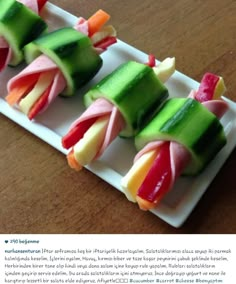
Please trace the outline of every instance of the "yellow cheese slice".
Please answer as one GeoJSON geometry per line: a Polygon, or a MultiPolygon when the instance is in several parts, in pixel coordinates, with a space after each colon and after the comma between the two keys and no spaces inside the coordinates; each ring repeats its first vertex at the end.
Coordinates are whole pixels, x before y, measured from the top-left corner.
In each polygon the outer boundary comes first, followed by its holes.
{"type": "Polygon", "coordinates": [[[146,176],[152,165],[154,161],[157,156],[158,151],[157,150],[153,150],[144,154],[134,163],[132,167],[122,180],[121,185],[128,200],[133,201],[131,202],[136,202],[136,194],[138,190],[146,176]]]}
{"type": "Polygon", "coordinates": [[[91,126],[85,134],[83,138],[74,146],[74,154],[75,158],[80,165],[84,166],[90,163],[95,157],[99,150],[104,139],[104,137],[107,127],[109,119],[109,116],[104,116],[102,117],[97,119],[95,123],[91,126]]]}
{"type": "Polygon", "coordinates": [[[156,75],[161,82],[164,83],[170,78],[175,71],[175,59],[174,57],[172,58],[167,58],[161,62],[160,63],[157,67],[153,67],[153,69],[156,75]]]}
{"type": "Polygon", "coordinates": [[[214,93],[214,94],[213,98],[215,99],[219,99],[224,93],[226,91],[226,87],[224,83],[224,81],[222,77],[221,76],[216,85],[216,87],[214,93]]]}
{"type": "Polygon", "coordinates": [[[107,25],[109,26],[102,27],[99,32],[96,32],[91,38],[92,43],[95,44],[109,36],[116,36],[116,31],[112,25],[107,25]]]}
{"type": "Polygon", "coordinates": [[[27,115],[29,112],[31,108],[44,92],[50,85],[54,77],[55,72],[45,72],[40,75],[38,80],[36,84],[33,89],[29,92],[29,94],[22,99],[19,104],[21,111],[27,115]]]}

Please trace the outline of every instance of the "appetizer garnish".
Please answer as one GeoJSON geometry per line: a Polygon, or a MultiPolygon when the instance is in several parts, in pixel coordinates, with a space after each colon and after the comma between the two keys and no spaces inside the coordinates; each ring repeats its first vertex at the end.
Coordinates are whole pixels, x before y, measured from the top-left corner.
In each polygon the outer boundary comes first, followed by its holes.
{"type": "Polygon", "coordinates": [[[44,21],[39,15],[41,10],[47,1],[45,0],[9,0],[5,1],[1,0],[0,3],[0,72],[8,65],[15,66],[19,64],[24,58],[23,51],[23,47],[30,42],[35,39],[47,29],[47,25],[44,21]]]}
{"type": "Polygon", "coordinates": [[[69,165],[76,170],[80,170],[84,166],[88,164],[99,157],[116,137],[119,135],[123,137],[133,137],[151,118],[163,102],[168,97],[168,91],[163,83],[172,75],[175,70],[175,58],[168,58],[155,67],[155,59],[150,55],[148,64],[143,64],[132,61],[126,62],[120,66],[91,89],[84,97],[85,104],[88,108],[71,126],[67,134],[63,137],[62,142],[63,147],[67,149],[71,149],[67,157],[69,165]]]}
{"type": "Polygon", "coordinates": [[[172,188],[176,180],[181,174],[190,175],[196,175],[200,173],[223,147],[226,143],[226,139],[223,127],[220,122],[220,118],[224,115],[228,107],[226,103],[218,98],[225,90],[225,86],[222,78],[208,72],[203,78],[200,84],[198,91],[192,91],[187,98],[173,98],[166,101],[163,106],[157,114],[150,122],[135,138],[135,143],[136,147],[139,151],[135,158],[133,166],[127,174],[122,180],[122,186],[127,197],[131,201],[138,202],[140,208],[144,210],[155,208],[162,199],[172,188]]]}
{"type": "Polygon", "coordinates": [[[109,20],[110,16],[101,9],[87,20],[80,18],[74,27],[66,27],[41,36],[24,47],[25,61],[29,64],[26,68],[8,82],[8,93],[6,100],[10,106],[16,105],[32,120],[39,112],[43,112],[59,94],[65,96],[73,96],[78,88],[86,83],[95,76],[102,66],[102,59],[99,54],[106,50],[112,44],[116,42],[116,32],[112,26],[103,26],[109,20]]]}

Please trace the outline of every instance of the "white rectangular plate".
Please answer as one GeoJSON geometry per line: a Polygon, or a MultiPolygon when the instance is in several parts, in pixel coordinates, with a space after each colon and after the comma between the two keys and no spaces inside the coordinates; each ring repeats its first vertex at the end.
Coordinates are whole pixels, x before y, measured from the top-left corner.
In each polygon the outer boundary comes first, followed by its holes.
{"type": "MultiPolygon", "coordinates": [[[[45,113],[41,114],[35,121],[29,121],[28,118],[16,109],[8,106],[4,99],[6,95],[6,84],[9,79],[16,74],[23,67],[15,68],[9,68],[0,75],[0,112],[32,133],[51,145],[66,155],[66,151],[61,147],[61,137],[66,134],[71,123],[85,110],[82,101],[83,94],[95,83],[122,63],[128,60],[135,60],[139,62],[146,62],[148,55],[123,42],[118,39],[118,43],[109,48],[109,50],[102,55],[104,62],[102,69],[96,77],[85,87],[79,91],[77,95],[69,99],[58,97],[45,113]]],[[[236,118],[235,104],[231,101],[225,98],[229,105],[230,109],[222,120],[228,140],[227,144],[202,174],[194,178],[180,178],[173,189],[163,201],[158,208],[151,211],[157,216],[174,227],[180,227],[187,218],[232,151],[235,146],[236,140],[236,118]]],[[[132,164],[135,152],[132,140],[117,138],[110,146],[106,153],[101,158],[87,167],[92,172],[122,192],[120,184],[121,179],[129,169],[132,164]]],[[[72,26],[78,18],[50,3],[48,3],[44,12],[44,17],[52,29],[67,26],[72,26]]],[[[184,97],[188,95],[191,89],[198,89],[199,83],[184,75],[176,71],[172,78],[168,81],[167,85],[171,97],[175,97],[179,96],[184,97]]]]}

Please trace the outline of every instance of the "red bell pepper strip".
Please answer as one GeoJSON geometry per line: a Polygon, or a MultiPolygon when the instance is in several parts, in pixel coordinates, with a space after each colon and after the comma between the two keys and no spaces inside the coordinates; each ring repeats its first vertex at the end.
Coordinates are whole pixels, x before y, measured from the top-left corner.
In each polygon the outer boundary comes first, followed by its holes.
{"type": "Polygon", "coordinates": [[[170,153],[169,149],[170,145],[170,142],[166,142],[161,146],[160,151],[155,160],[152,166],[140,187],[137,193],[137,197],[139,197],[139,204],[140,208],[145,210],[150,209],[150,206],[154,208],[157,202],[166,194],[166,190],[168,189],[171,182],[171,169],[170,162],[171,164],[170,157],[170,153]],[[145,205],[146,201],[150,202],[149,209],[145,205]],[[142,200],[145,200],[143,203],[142,200]]]}
{"type": "Polygon", "coordinates": [[[41,111],[47,102],[51,87],[50,85],[46,90],[33,106],[31,108],[28,114],[28,118],[31,120],[41,111]]]}
{"type": "Polygon", "coordinates": [[[105,50],[111,45],[117,42],[117,41],[116,37],[110,36],[107,37],[100,41],[95,44],[94,43],[94,47],[100,48],[104,50],[105,50]]]}
{"type": "Polygon", "coordinates": [[[145,64],[151,67],[155,67],[156,65],[156,59],[154,55],[153,54],[149,54],[148,58],[148,62],[145,64]]]}
{"type": "Polygon", "coordinates": [[[47,1],[48,0],[37,0],[38,4],[38,8],[40,12],[41,10],[45,5],[47,1]]]}
{"type": "Polygon", "coordinates": [[[81,139],[82,139],[84,135],[87,131],[93,124],[96,120],[97,119],[96,117],[82,122],[78,125],[71,129],[62,139],[62,144],[65,149],[69,149],[70,148],[74,145],[81,139]]]}
{"type": "Polygon", "coordinates": [[[207,101],[212,100],[214,95],[214,91],[218,82],[220,78],[220,77],[210,73],[206,73],[203,77],[200,84],[199,88],[195,97],[195,99],[199,101],[199,102],[203,102],[207,101]]]}
{"type": "Polygon", "coordinates": [[[4,69],[6,64],[6,60],[9,50],[8,48],[1,48],[0,55],[0,72],[4,69]]]}

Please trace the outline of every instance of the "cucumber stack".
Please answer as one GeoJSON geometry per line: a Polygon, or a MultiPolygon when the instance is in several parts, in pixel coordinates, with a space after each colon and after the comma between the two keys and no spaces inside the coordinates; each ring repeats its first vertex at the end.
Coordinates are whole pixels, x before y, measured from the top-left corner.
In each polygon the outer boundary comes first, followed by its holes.
{"type": "Polygon", "coordinates": [[[205,74],[197,91],[192,91],[187,98],[171,98],[164,102],[158,113],[153,118],[135,137],[135,145],[138,151],[132,167],[122,180],[122,186],[127,197],[131,201],[138,202],[140,208],[144,210],[148,210],[155,207],[172,188],[180,175],[196,175],[203,171],[224,146],[227,141],[220,119],[228,109],[227,103],[217,98],[225,91],[224,83],[222,78],[210,73],[205,74]]]}
{"type": "Polygon", "coordinates": [[[127,137],[131,137],[137,134],[151,117],[154,115],[162,103],[168,96],[168,90],[155,74],[153,69],[147,65],[133,61],[129,61],[120,66],[96,85],[87,93],[85,94],[84,101],[87,108],[91,103],[99,98],[104,98],[116,106],[123,117],[125,121],[125,128],[121,131],[120,136],[127,137]]]}
{"type": "Polygon", "coordinates": [[[63,147],[67,149],[72,148],[67,157],[69,165],[74,169],[79,170],[84,166],[101,156],[110,144],[118,135],[122,137],[134,137],[147,123],[155,114],[168,96],[168,91],[164,83],[175,71],[175,58],[167,58],[156,67],[152,67],[148,64],[144,64],[133,61],[129,61],[122,64],[88,91],[83,98],[87,109],[71,126],[68,133],[63,137],[62,142],[63,147]]]}
{"type": "Polygon", "coordinates": [[[0,3],[0,34],[7,42],[12,50],[12,57],[10,61],[9,65],[15,66],[19,64],[24,58],[23,47],[30,42],[35,39],[40,35],[47,30],[47,25],[43,19],[29,8],[17,1],[13,0],[9,0],[5,1],[1,0],[0,3]]]}
{"type": "Polygon", "coordinates": [[[103,26],[111,18],[104,10],[99,10],[87,20],[81,17],[79,17],[77,22],[74,27],[65,27],[40,36],[24,46],[24,52],[25,60],[28,65],[18,74],[9,80],[7,87],[8,89],[8,94],[5,98],[9,105],[17,105],[18,108],[27,115],[30,120],[34,118],[39,113],[45,111],[57,96],[61,95],[69,97],[75,95],[77,90],[93,78],[102,67],[103,61],[100,55],[108,47],[116,42],[116,30],[111,26],[103,26]]]}
{"type": "Polygon", "coordinates": [[[158,140],[163,141],[174,141],[179,143],[185,147],[191,154],[191,162],[183,173],[193,175],[197,174],[205,168],[206,166],[226,143],[226,139],[223,127],[218,118],[199,102],[191,98],[172,98],[165,102],[162,108],[154,118],[135,138],[135,143],[137,150],[140,150],[149,142],[158,140]]]}
{"type": "Polygon", "coordinates": [[[102,60],[100,56],[96,51],[93,46],[91,39],[87,36],[71,27],[65,27],[42,36],[25,46],[24,50],[25,52],[25,61],[29,64],[42,54],[46,55],[48,57],[54,62],[62,72],[67,83],[66,89],[61,93],[65,96],[72,96],[79,87],[83,85],[95,76],[95,75],[100,69],[102,65],[102,60]]]}

